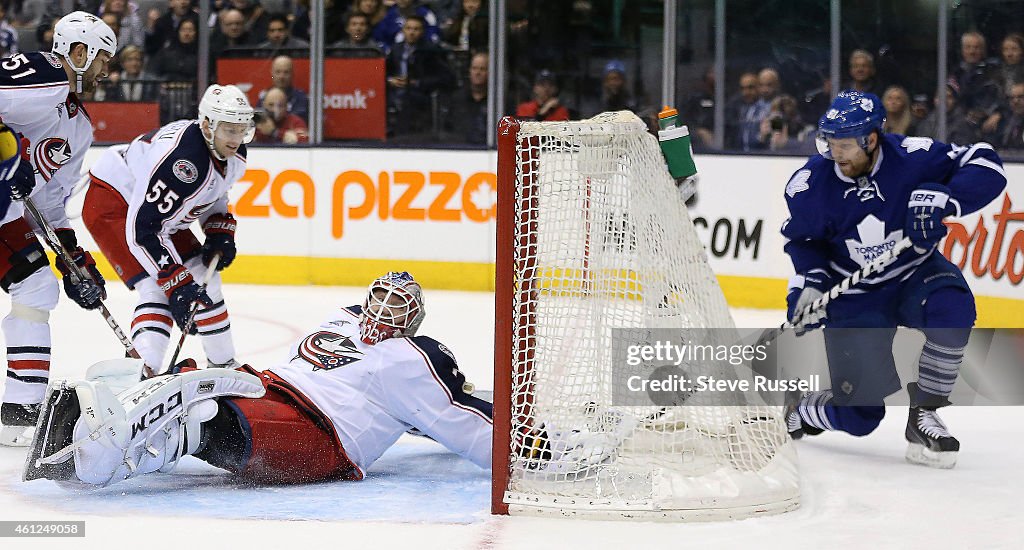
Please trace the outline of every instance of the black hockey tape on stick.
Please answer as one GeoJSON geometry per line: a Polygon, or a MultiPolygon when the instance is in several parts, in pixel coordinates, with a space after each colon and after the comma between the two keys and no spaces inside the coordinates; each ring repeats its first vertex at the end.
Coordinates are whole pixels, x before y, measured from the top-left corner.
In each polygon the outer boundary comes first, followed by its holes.
{"type": "MultiPolygon", "coordinates": [[[[52,226],[41,214],[30,197],[26,197],[23,202],[26,208],[36,223],[43,231],[43,238],[57,256],[69,269],[68,275],[71,279],[73,284],[77,284],[86,279],[91,277],[83,268],[73,261],[70,254],[63,245],[57,236],[52,226]]],[[[125,348],[128,356],[137,359],[142,358],[101,300],[100,299],[98,310],[125,348]]]]}
{"type": "MultiPolygon", "coordinates": [[[[170,362],[164,372],[170,372],[176,363],[186,337],[190,331],[194,324],[196,315],[200,306],[198,301],[192,304],[186,324],[182,329],[182,332],[170,362]]],[[[206,267],[206,271],[204,275],[201,289],[205,291],[216,270],[222,256],[220,253],[215,253],[206,267]]],[[[145,373],[147,378],[157,374],[158,373],[145,373]]]]}

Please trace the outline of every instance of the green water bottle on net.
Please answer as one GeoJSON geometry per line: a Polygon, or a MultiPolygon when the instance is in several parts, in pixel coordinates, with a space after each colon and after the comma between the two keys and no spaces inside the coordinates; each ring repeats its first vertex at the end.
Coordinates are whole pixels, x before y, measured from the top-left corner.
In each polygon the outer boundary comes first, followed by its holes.
{"type": "Polygon", "coordinates": [[[697,172],[692,153],[691,140],[687,126],[678,124],[678,110],[666,105],[658,115],[659,125],[659,130],[658,134],[660,146],[668,165],[669,172],[677,181],[692,176],[697,172]]]}

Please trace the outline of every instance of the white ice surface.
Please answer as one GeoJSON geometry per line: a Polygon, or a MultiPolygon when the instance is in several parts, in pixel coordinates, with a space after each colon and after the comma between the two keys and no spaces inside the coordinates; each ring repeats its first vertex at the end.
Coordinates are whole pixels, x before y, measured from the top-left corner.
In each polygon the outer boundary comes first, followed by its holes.
{"type": "MultiPolygon", "coordinates": [[[[91,493],[67,493],[48,481],[19,482],[25,451],[0,447],[0,520],[85,520],[86,538],[0,539],[0,549],[22,548],[185,549],[267,548],[306,549],[356,547],[418,549],[431,548],[744,548],[1019,548],[1024,521],[1021,503],[1024,486],[1024,408],[948,407],[942,414],[964,448],[955,469],[947,471],[909,465],[903,460],[905,408],[892,407],[879,429],[862,439],[832,433],[798,442],[802,485],[801,509],[781,516],[712,524],[662,524],[489,517],[489,473],[450,454],[433,442],[406,436],[371,469],[366,481],[283,487],[248,488],[236,485],[224,473],[190,457],[173,474],[154,474],[91,493]]],[[[228,285],[226,293],[240,359],[262,369],[283,357],[290,342],[318,323],[333,307],[360,302],[362,290],[350,288],[228,285]]],[[[421,330],[453,348],[465,373],[480,388],[492,388],[493,295],[484,293],[430,291],[427,295],[428,317],[421,330]]],[[[79,378],[93,361],[121,355],[122,349],[97,313],[81,311],[64,300],[53,315],[53,377],[79,378]]],[[[121,285],[111,284],[109,308],[127,329],[135,299],[121,285]]],[[[782,312],[739,310],[733,313],[744,326],[773,326],[782,320],[782,312]]],[[[194,357],[200,347],[190,337],[185,353],[194,357]]]]}

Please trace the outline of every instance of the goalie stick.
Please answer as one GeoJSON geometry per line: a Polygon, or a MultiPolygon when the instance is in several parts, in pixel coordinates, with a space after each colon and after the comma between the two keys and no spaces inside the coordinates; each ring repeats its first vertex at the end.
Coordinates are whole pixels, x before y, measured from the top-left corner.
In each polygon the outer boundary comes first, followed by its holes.
{"type": "MultiPolygon", "coordinates": [[[[69,269],[68,275],[71,279],[72,283],[76,285],[90,276],[78,265],[73,260],[70,253],[59,240],[53,227],[41,214],[30,197],[26,197],[23,202],[26,208],[36,223],[43,231],[43,238],[56,255],[69,269]]],[[[137,359],[141,357],[101,299],[97,308],[124,347],[128,356],[137,359]]]]}

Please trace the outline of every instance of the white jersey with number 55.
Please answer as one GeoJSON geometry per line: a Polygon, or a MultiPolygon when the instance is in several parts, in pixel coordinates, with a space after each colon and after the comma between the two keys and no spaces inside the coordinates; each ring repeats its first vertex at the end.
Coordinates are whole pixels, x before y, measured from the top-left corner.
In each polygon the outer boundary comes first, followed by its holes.
{"type": "Polygon", "coordinates": [[[212,155],[197,120],[180,120],[139,136],[129,144],[108,149],[90,169],[92,179],[108,185],[120,194],[127,204],[126,241],[134,256],[152,277],[170,263],[183,263],[169,236],[187,228],[196,221],[204,222],[210,215],[227,213],[229,188],[244,174],[246,167],[246,148],[243,144],[235,155],[221,162],[212,155]]]}

